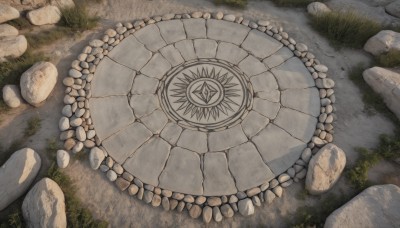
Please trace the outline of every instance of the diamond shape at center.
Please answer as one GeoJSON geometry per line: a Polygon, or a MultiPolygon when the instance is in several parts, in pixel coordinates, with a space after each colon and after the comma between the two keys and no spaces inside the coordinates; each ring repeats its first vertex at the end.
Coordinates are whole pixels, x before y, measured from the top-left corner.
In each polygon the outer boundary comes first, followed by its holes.
{"type": "Polygon", "coordinates": [[[204,81],[203,84],[199,85],[193,92],[194,96],[195,95],[206,104],[208,104],[211,99],[218,93],[218,90],[211,85],[204,81]]]}

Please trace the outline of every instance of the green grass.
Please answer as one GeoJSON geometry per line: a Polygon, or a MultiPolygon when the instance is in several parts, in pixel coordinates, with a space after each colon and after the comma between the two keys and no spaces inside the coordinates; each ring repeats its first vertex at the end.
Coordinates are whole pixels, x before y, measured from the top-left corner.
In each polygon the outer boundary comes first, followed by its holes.
{"type": "MultiPolygon", "coordinates": [[[[276,6],[283,7],[305,7],[312,2],[315,2],[315,0],[272,0],[272,1],[276,6]]],[[[325,1],[321,1],[319,2],[323,2],[325,1]]]]}
{"type": "Polygon", "coordinates": [[[329,13],[319,14],[311,17],[311,24],[313,28],[323,35],[335,46],[343,46],[357,48],[361,48],[369,38],[378,33],[383,28],[379,24],[371,20],[364,16],[361,16],[354,12],[349,11],[343,12],[336,12],[334,11],[329,13]]]}
{"type": "Polygon", "coordinates": [[[90,16],[87,10],[87,8],[85,4],[80,4],[75,7],[61,9],[62,18],[59,24],[62,26],[70,28],[76,31],[82,31],[91,29],[97,26],[99,19],[97,16],[90,16]]]}
{"type": "Polygon", "coordinates": [[[71,28],[57,26],[57,27],[42,31],[38,33],[31,33],[26,35],[27,40],[29,45],[29,47],[36,49],[46,45],[50,45],[55,42],[63,38],[68,37],[74,36],[75,34],[71,29],[71,28]]]}
{"type": "Polygon", "coordinates": [[[400,51],[398,50],[392,50],[387,53],[383,54],[382,54],[376,57],[375,60],[376,64],[375,65],[383,67],[400,67],[400,51]]]}
{"type": "Polygon", "coordinates": [[[243,8],[247,5],[247,0],[214,0],[214,3],[217,5],[227,5],[232,7],[243,8]]]}
{"type": "Polygon", "coordinates": [[[29,137],[32,136],[37,133],[41,126],[41,119],[39,117],[35,116],[30,118],[27,123],[27,127],[25,129],[24,133],[25,137],[29,137]]]}

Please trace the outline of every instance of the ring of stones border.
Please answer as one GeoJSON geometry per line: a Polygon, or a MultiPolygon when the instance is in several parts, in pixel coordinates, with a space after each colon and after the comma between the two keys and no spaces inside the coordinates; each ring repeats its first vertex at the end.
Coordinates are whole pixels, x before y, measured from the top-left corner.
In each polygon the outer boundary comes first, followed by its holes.
{"type": "MultiPolygon", "coordinates": [[[[253,104],[253,100],[252,97],[254,92],[249,79],[238,67],[226,61],[215,59],[208,59],[206,60],[202,59],[198,60],[192,60],[186,61],[183,65],[188,64],[213,62],[231,67],[228,71],[236,71],[237,75],[241,77],[240,80],[243,80],[245,83],[246,93],[244,93],[244,97],[246,104],[242,104],[241,110],[240,108],[237,113],[226,120],[222,124],[226,126],[218,126],[222,123],[216,123],[210,128],[205,126],[203,127],[199,124],[195,125],[185,120],[181,117],[175,111],[165,112],[168,117],[172,119],[179,125],[185,128],[206,132],[210,132],[224,130],[235,126],[241,122],[247,115],[251,109],[253,104]],[[228,122],[228,125],[225,123],[228,122]],[[234,119],[234,121],[231,120],[234,119]]],[[[161,107],[163,111],[170,110],[172,109],[168,103],[167,105],[167,98],[161,99],[162,97],[166,97],[165,82],[170,79],[171,74],[175,74],[177,70],[182,70],[182,65],[177,65],[167,72],[161,80],[158,86],[158,96],[160,100],[161,107]]]]}
{"type": "Polygon", "coordinates": [[[334,103],[336,99],[333,91],[334,81],[326,77],[327,67],[321,64],[312,53],[308,52],[308,47],[304,44],[298,43],[280,28],[270,25],[269,21],[251,21],[231,14],[225,15],[221,12],[213,13],[194,12],[190,14],[168,14],[136,21],[116,24],[115,29],[108,29],[101,40],[97,39],[93,40],[83,50],[76,60],[72,61],[72,68],[69,72],[69,76],[63,79],[63,83],[66,87],[64,101],[66,105],[63,109],[63,116],[59,123],[67,121],[70,127],[60,134],[60,139],[65,140],[64,145],[65,149],[74,153],[78,153],[85,147],[89,149],[97,147],[103,150],[105,157],[100,166],[101,171],[106,173],[109,180],[114,182],[121,191],[127,190],[130,195],[151,204],[155,207],[162,205],[165,210],[176,210],[180,212],[186,208],[192,218],[203,217],[204,222],[210,222],[211,218],[218,222],[224,217],[232,217],[237,211],[244,215],[249,215],[253,213],[248,211],[239,211],[238,205],[243,201],[243,206],[250,204],[258,206],[264,201],[269,205],[277,197],[281,197],[283,189],[305,177],[307,173],[307,165],[311,158],[322,146],[333,141],[333,127],[332,122],[336,119],[334,103]],[[88,105],[88,100],[91,96],[91,83],[96,67],[107,54],[126,37],[147,25],[161,21],[177,19],[187,19],[190,18],[198,18],[224,20],[241,24],[260,31],[274,38],[290,49],[301,60],[312,75],[320,93],[321,109],[316,130],[307,147],[293,166],[276,178],[257,187],[228,196],[210,197],[186,195],[182,193],[170,191],[142,183],[139,179],[124,171],[121,165],[115,162],[102,147],[100,141],[96,135],[92,122],[88,105]],[[77,135],[83,131],[87,135],[86,140],[80,140],[77,135]],[[69,105],[71,109],[65,108],[69,105]]]}

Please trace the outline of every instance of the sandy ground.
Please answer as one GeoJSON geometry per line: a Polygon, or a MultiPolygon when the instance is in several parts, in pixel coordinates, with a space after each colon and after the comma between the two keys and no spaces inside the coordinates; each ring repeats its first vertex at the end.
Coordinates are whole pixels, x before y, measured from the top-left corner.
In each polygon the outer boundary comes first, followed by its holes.
{"type": "MultiPolygon", "coordinates": [[[[195,11],[207,11],[211,12],[220,11],[244,16],[250,19],[263,19],[270,20],[274,24],[283,27],[296,41],[305,43],[321,62],[329,67],[329,76],[336,81],[337,114],[338,120],[335,124],[335,143],[345,151],[350,165],[357,157],[354,147],[373,147],[377,145],[379,135],[383,133],[390,134],[393,130],[392,123],[379,114],[370,116],[364,112],[364,107],[359,90],[347,77],[348,70],[359,63],[366,63],[370,62],[370,56],[361,50],[342,49],[336,50],[330,46],[326,40],[310,28],[307,14],[304,9],[297,9],[277,8],[267,1],[250,1],[246,10],[231,9],[226,7],[217,7],[210,1],[192,0],[106,0],[102,4],[93,6],[89,9],[102,18],[100,27],[96,31],[85,32],[81,38],[73,40],[66,39],[44,49],[52,55],[51,62],[55,63],[59,71],[59,80],[54,91],[45,104],[38,108],[34,108],[25,105],[8,113],[0,124],[0,143],[5,149],[16,139],[21,138],[27,121],[31,116],[38,115],[42,120],[42,127],[38,133],[29,139],[26,145],[39,152],[44,160],[44,168],[51,162],[45,159],[44,150],[46,146],[46,139],[59,138],[58,121],[61,116],[63,93],[62,78],[66,76],[71,62],[75,58],[90,39],[101,37],[102,31],[120,21],[128,21],[153,15],[162,15],[168,13],[181,13],[195,11]]],[[[113,227],[174,227],[178,226],[187,227],[197,227],[206,226],[199,220],[194,220],[189,217],[188,213],[166,212],[159,208],[154,208],[121,192],[109,182],[101,172],[91,170],[87,160],[74,160],[65,171],[74,181],[78,189],[78,195],[94,214],[98,218],[106,219],[113,227]]],[[[287,227],[298,206],[314,205],[321,197],[309,197],[305,200],[301,200],[296,197],[304,187],[304,181],[294,184],[285,190],[283,197],[276,200],[272,205],[259,207],[252,217],[246,218],[239,216],[229,219],[224,219],[220,224],[212,223],[208,227],[252,227],[256,226],[271,227],[287,227]]],[[[386,163],[382,163],[375,168],[371,174],[373,178],[379,180],[382,174],[393,172],[397,168],[386,163]]],[[[343,178],[331,191],[337,193],[350,191],[343,178]]]]}

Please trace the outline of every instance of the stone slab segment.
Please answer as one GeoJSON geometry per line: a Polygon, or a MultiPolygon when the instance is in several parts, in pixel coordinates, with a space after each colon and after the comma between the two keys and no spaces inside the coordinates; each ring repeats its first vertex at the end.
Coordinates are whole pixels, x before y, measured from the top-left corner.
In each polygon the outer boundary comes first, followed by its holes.
{"type": "MultiPolygon", "coordinates": [[[[138,71],[149,61],[153,54],[141,43],[132,35],[126,38],[111,51],[108,55],[108,57],[117,62],[127,67],[138,71]]],[[[98,68],[95,72],[99,72],[98,68]]]]}
{"type": "Polygon", "coordinates": [[[101,142],[102,141],[111,135],[115,133],[123,128],[128,125],[134,122],[135,120],[132,110],[129,106],[127,96],[109,96],[111,97],[99,98],[93,98],[89,99],[89,105],[94,126],[96,126],[96,134],[99,138],[101,142]]]}
{"type": "Polygon", "coordinates": [[[391,184],[385,185],[376,185],[368,188],[339,208],[334,211],[326,220],[324,227],[327,228],[362,227],[366,227],[370,228],[375,227],[400,227],[400,189],[398,186],[391,184]]]}
{"type": "Polygon", "coordinates": [[[216,54],[217,47],[218,45],[216,41],[207,39],[197,39],[195,40],[194,41],[194,47],[196,54],[198,58],[215,58],[216,54]]]}
{"type": "Polygon", "coordinates": [[[289,133],[294,137],[304,142],[304,143],[308,143],[313,135],[316,127],[317,122],[317,118],[300,112],[292,109],[285,108],[281,108],[276,119],[275,119],[274,123],[278,126],[282,128],[289,133]]]}
{"type": "Polygon", "coordinates": [[[170,122],[169,123],[168,122],[162,131],[161,131],[160,135],[161,137],[172,145],[175,145],[179,138],[181,134],[183,129],[178,125],[176,123],[170,122]]]}
{"type": "Polygon", "coordinates": [[[225,130],[220,131],[212,132],[209,133],[208,142],[210,152],[211,151],[221,151],[234,147],[247,141],[248,140],[241,127],[241,125],[237,125],[233,127],[225,130]]]}
{"type": "Polygon", "coordinates": [[[167,44],[175,43],[175,42],[186,39],[186,35],[182,21],[178,20],[171,20],[169,21],[163,21],[159,22],[156,24],[160,30],[161,35],[167,44]]]}
{"type": "Polygon", "coordinates": [[[206,21],[203,19],[194,19],[193,18],[189,19],[183,20],[184,27],[187,35],[187,39],[194,39],[207,38],[206,29],[206,21]]]}
{"type": "Polygon", "coordinates": [[[280,104],[278,103],[270,102],[270,101],[258,98],[254,98],[253,109],[255,111],[261,114],[270,119],[275,119],[278,113],[280,108],[280,104]]]}
{"type": "Polygon", "coordinates": [[[268,68],[272,68],[276,67],[280,65],[286,61],[294,55],[292,51],[289,49],[285,47],[282,48],[277,51],[277,52],[270,56],[264,59],[263,62],[268,68]]]}
{"type": "Polygon", "coordinates": [[[222,152],[218,152],[214,153],[208,153],[204,155],[204,196],[211,196],[228,195],[235,194],[237,191],[234,180],[229,170],[228,165],[226,154],[222,152]]]}
{"type": "Polygon", "coordinates": [[[268,165],[274,174],[278,175],[285,171],[293,165],[299,158],[302,152],[306,148],[306,144],[297,139],[293,137],[285,131],[275,125],[271,123],[257,135],[252,138],[252,142],[255,144],[263,159],[268,165]]]}
{"type": "Polygon", "coordinates": [[[268,68],[256,58],[254,56],[250,55],[249,55],[239,63],[238,67],[249,77],[250,77],[261,74],[262,73],[268,70],[268,68]]]}
{"type": "Polygon", "coordinates": [[[248,54],[246,51],[234,44],[225,42],[220,42],[218,46],[216,57],[217,59],[221,59],[229,62],[236,65],[245,58],[248,54]]]}
{"type": "Polygon", "coordinates": [[[192,60],[197,58],[194,48],[194,45],[192,40],[183,40],[176,43],[175,42],[175,47],[179,50],[182,56],[185,60],[186,61],[192,60]]]}
{"type": "Polygon", "coordinates": [[[206,22],[207,24],[207,36],[210,40],[211,39],[228,42],[233,44],[240,45],[243,41],[247,35],[249,33],[250,29],[249,27],[227,21],[210,19],[206,22]]]}
{"type": "Polygon", "coordinates": [[[158,79],[146,76],[147,75],[139,74],[141,75],[137,75],[134,79],[134,82],[131,91],[132,94],[155,94],[158,86],[159,81],[158,79]]]}
{"type": "Polygon", "coordinates": [[[265,91],[257,92],[255,96],[261,99],[267,100],[275,103],[280,102],[280,100],[281,94],[279,90],[268,90],[270,91],[265,91]]]}
{"type": "Polygon", "coordinates": [[[158,186],[159,182],[158,178],[165,166],[166,162],[168,158],[171,147],[167,142],[157,136],[153,136],[153,137],[140,147],[131,157],[127,159],[123,166],[128,172],[137,177],[142,181],[146,183],[154,186],[158,186]]]}
{"type": "Polygon", "coordinates": [[[278,85],[276,80],[272,73],[268,72],[264,72],[262,73],[254,76],[250,78],[250,81],[252,84],[254,92],[262,92],[266,91],[277,90],[278,89],[278,85]]]}
{"type": "Polygon", "coordinates": [[[200,153],[205,153],[208,151],[207,142],[207,134],[204,132],[196,131],[188,129],[184,129],[177,143],[178,146],[194,151],[200,153]]]}
{"type": "Polygon", "coordinates": [[[251,142],[247,142],[229,150],[228,155],[228,160],[229,168],[236,182],[236,185],[239,191],[244,191],[251,188],[255,187],[269,180],[274,178],[274,175],[268,167],[263,161],[257,149],[251,142]]]}
{"type": "Polygon", "coordinates": [[[186,194],[201,195],[203,194],[203,176],[200,165],[200,159],[199,155],[195,153],[180,147],[174,147],[171,151],[165,168],[161,174],[159,179],[160,181],[159,187],[173,191],[182,193],[186,194]]]}
{"type": "Polygon", "coordinates": [[[103,141],[102,144],[108,153],[114,160],[120,164],[123,164],[127,158],[131,156],[140,146],[152,136],[152,134],[142,123],[135,122],[103,141]]]}
{"type": "Polygon", "coordinates": [[[269,119],[262,115],[254,111],[250,111],[249,113],[244,120],[243,120],[241,124],[244,132],[249,138],[253,137],[255,135],[263,129],[264,129],[269,122],[269,119]]]}
{"type": "Polygon", "coordinates": [[[154,54],[150,61],[142,68],[141,73],[154,78],[161,79],[167,71],[171,69],[171,65],[161,54],[157,53],[155,54],[154,54]]]}
{"type": "Polygon", "coordinates": [[[151,113],[155,110],[159,108],[159,103],[158,98],[156,95],[152,94],[147,94],[143,95],[132,95],[130,101],[130,105],[133,109],[135,117],[141,117],[145,115],[147,115],[151,113]]]}
{"type": "Polygon", "coordinates": [[[282,91],[281,102],[283,106],[296,110],[315,117],[318,117],[320,113],[320,109],[321,105],[320,101],[319,92],[317,88],[313,87],[312,88],[300,89],[290,89],[282,91]]]}
{"type": "Polygon", "coordinates": [[[148,25],[134,33],[134,35],[140,43],[144,44],[146,48],[153,52],[157,51],[161,48],[165,46],[166,46],[166,42],[164,40],[161,36],[159,28],[154,24],[150,24],[152,25],[148,25]]]}
{"type": "Polygon", "coordinates": [[[98,66],[94,75],[92,82],[92,97],[120,96],[127,95],[131,89],[136,72],[128,68],[113,61],[107,57],[105,57],[98,66]]]}
{"type": "Polygon", "coordinates": [[[156,110],[150,114],[141,118],[142,123],[150,130],[155,134],[159,134],[164,127],[167,123],[168,122],[168,118],[163,111],[162,111],[158,109],[156,110]]]}
{"type": "Polygon", "coordinates": [[[287,61],[281,65],[275,68],[272,68],[271,71],[277,79],[280,89],[283,90],[293,88],[306,88],[315,86],[315,83],[311,75],[300,59],[296,58],[292,58],[287,61]]]}
{"type": "Polygon", "coordinates": [[[178,49],[176,49],[173,45],[169,45],[165,47],[161,49],[160,48],[160,52],[163,56],[173,67],[178,65],[184,62],[184,60],[178,49]]]}
{"type": "Polygon", "coordinates": [[[283,44],[266,34],[260,31],[256,30],[251,30],[245,40],[243,42],[241,46],[244,49],[248,51],[256,57],[259,58],[263,59],[271,55],[276,52],[281,48],[282,48],[283,44]]]}

